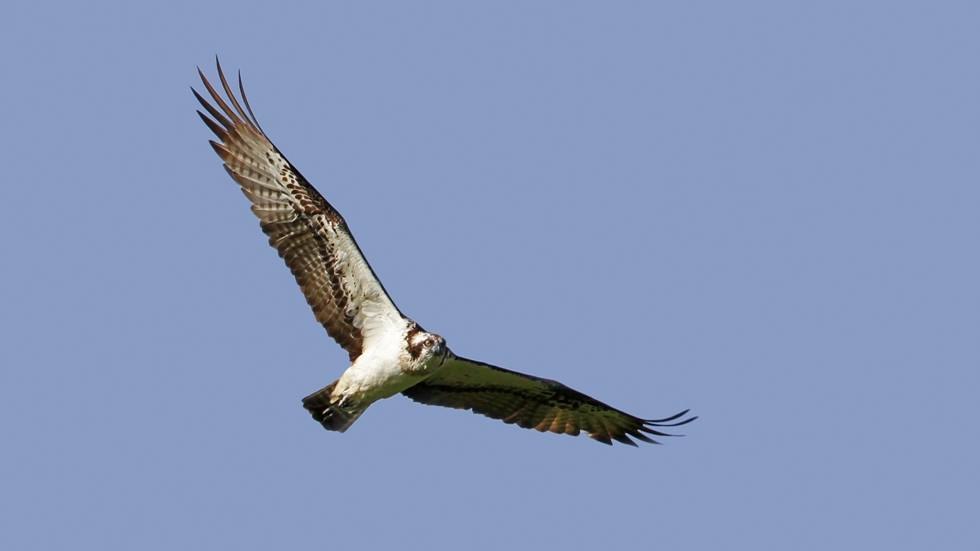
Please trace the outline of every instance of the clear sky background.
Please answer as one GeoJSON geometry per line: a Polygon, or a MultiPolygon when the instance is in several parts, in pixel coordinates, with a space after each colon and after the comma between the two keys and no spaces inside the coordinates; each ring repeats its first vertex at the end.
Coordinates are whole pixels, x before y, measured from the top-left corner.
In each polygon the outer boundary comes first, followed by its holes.
{"type": "Polygon", "coordinates": [[[0,288],[0,512],[2,549],[821,549],[980,549],[980,258],[980,8],[976,2],[532,2],[440,2],[330,2],[6,3],[0,24],[3,193],[0,288]],[[190,91],[198,64],[211,73],[216,52],[230,70],[242,68],[256,114],[274,141],[344,215],[397,305],[464,355],[562,381],[637,415],[657,418],[689,407],[702,418],[664,446],[633,448],[526,431],[465,412],[417,405],[401,397],[375,404],[347,434],[326,433],[300,406],[300,398],[336,378],[347,365],[345,354],[325,335],[209,146],[190,91]]]}

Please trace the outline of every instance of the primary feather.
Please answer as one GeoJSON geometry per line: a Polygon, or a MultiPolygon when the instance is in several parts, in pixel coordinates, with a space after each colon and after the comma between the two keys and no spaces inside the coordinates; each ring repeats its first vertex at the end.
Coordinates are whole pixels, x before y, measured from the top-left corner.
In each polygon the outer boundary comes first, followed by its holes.
{"type": "Polygon", "coordinates": [[[344,219],[278,150],[259,125],[246,96],[240,74],[237,82],[244,109],[217,63],[217,72],[224,96],[198,71],[210,100],[191,89],[206,112],[197,113],[219,140],[210,142],[232,179],[239,184],[269,241],[290,268],[316,318],[336,342],[347,351],[352,363],[340,378],[302,400],[305,408],[328,430],[344,431],[375,401],[401,393],[420,403],[468,410],[523,427],[577,436],[582,430],[595,440],[611,445],[612,440],[635,446],[634,439],[657,444],[651,436],[671,436],[657,427],[676,427],[693,421],[687,410],[663,419],[644,421],[555,381],[539,378],[456,356],[440,336],[426,331],[398,310],[362,254],[344,219]]]}

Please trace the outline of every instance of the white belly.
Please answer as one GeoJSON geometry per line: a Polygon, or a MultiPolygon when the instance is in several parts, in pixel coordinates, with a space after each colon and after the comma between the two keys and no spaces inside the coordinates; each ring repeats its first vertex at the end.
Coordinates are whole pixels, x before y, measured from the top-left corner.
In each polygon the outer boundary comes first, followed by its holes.
{"type": "Polygon", "coordinates": [[[397,394],[424,379],[425,375],[418,373],[413,373],[404,365],[407,361],[403,340],[400,335],[380,343],[376,341],[369,346],[342,375],[334,392],[339,392],[356,402],[366,404],[397,394]]]}

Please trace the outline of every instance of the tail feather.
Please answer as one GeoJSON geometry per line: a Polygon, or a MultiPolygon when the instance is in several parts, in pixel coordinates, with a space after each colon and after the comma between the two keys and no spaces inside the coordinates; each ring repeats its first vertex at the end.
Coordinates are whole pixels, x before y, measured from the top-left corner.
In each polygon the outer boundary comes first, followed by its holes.
{"type": "Polygon", "coordinates": [[[311,413],[312,417],[326,429],[332,431],[344,432],[352,425],[363,412],[363,409],[357,409],[352,412],[349,408],[345,411],[332,402],[331,395],[338,381],[334,382],[304,398],[302,402],[304,408],[311,413]]]}

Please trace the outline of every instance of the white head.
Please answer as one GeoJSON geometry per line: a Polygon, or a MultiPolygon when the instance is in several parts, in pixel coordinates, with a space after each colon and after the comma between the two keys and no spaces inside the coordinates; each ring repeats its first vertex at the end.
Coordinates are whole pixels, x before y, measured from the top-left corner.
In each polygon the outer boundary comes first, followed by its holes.
{"type": "Polygon", "coordinates": [[[450,353],[444,338],[436,334],[427,332],[416,324],[410,328],[407,334],[407,349],[414,369],[430,369],[440,367],[448,357],[450,353]]]}

